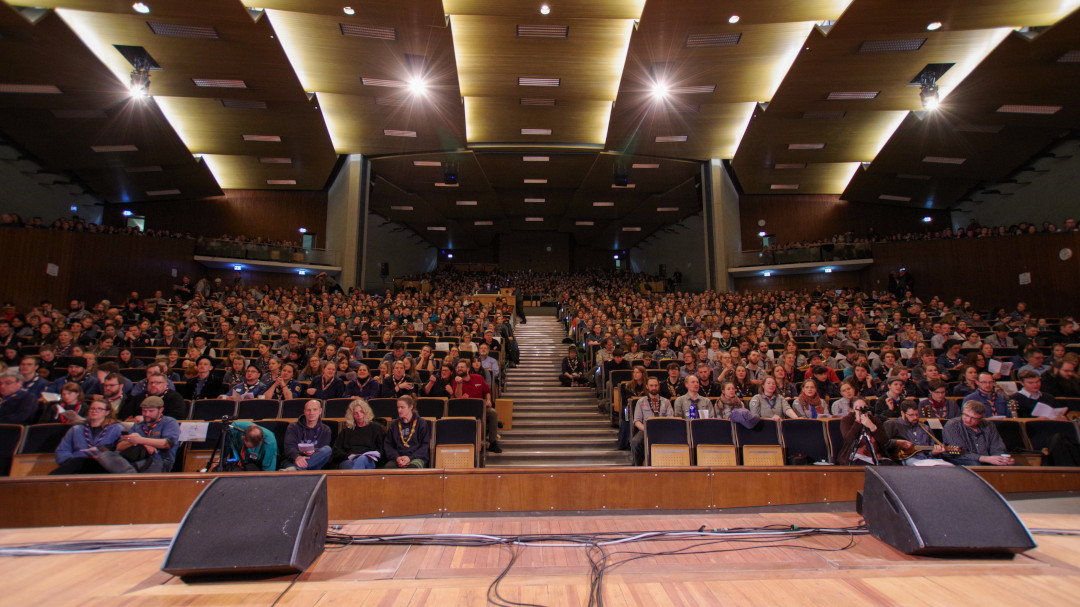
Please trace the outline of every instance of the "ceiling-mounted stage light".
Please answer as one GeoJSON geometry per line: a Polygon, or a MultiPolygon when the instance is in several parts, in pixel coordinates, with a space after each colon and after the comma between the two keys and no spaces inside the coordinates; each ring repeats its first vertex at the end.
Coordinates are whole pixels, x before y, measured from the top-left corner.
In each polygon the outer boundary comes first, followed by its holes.
{"type": "Polygon", "coordinates": [[[939,88],[936,82],[936,73],[931,70],[926,70],[921,74],[920,83],[920,98],[923,109],[928,110],[934,110],[938,108],[940,102],[939,95],[939,88]]]}
{"type": "Polygon", "coordinates": [[[150,96],[150,65],[147,63],[140,62],[136,64],[135,68],[130,74],[130,81],[129,90],[132,97],[137,98],[145,98],[150,96]]]}

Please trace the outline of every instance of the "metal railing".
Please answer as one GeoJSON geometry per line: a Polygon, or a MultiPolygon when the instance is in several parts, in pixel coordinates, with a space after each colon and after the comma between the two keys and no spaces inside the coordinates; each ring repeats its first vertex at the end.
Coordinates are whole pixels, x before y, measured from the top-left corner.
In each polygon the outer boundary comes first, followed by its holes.
{"type": "Polygon", "coordinates": [[[318,266],[340,266],[340,251],[322,249],[271,245],[267,244],[237,242],[235,241],[199,238],[195,246],[195,254],[203,256],[260,261],[267,261],[318,266]]]}
{"type": "Polygon", "coordinates": [[[870,243],[841,243],[792,248],[775,251],[743,251],[735,254],[734,267],[764,266],[802,263],[831,262],[860,259],[867,259],[872,257],[872,247],[870,243]]]}

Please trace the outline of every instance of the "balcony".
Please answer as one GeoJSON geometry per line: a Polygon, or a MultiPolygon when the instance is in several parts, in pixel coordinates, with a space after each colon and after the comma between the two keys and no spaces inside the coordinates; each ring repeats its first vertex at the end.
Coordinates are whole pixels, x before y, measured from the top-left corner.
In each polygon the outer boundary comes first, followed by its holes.
{"type": "Polygon", "coordinates": [[[772,251],[744,251],[733,254],[729,273],[734,276],[750,276],[768,272],[775,274],[801,274],[824,270],[837,271],[856,271],[873,264],[872,245],[868,243],[840,243],[801,247],[772,251]]]}
{"type": "Polygon", "coordinates": [[[332,273],[341,271],[341,251],[313,248],[293,247],[256,243],[248,243],[226,240],[200,238],[195,244],[195,260],[207,267],[234,269],[239,265],[243,269],[284,273],[307,272],[316,273],[324,271],[332,273]]]}

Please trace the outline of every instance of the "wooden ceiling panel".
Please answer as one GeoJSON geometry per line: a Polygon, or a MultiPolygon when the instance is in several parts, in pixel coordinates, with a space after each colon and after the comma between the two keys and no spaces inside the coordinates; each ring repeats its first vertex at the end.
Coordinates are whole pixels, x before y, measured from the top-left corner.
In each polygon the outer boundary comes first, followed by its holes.
{"type": "Polygon", "coordinates": [[[612,105],[611,101],[593,100],[558,99],[556,107],[538,107],[523,105],[519,99],[504,97],[466,97],[464,101],[466,118],[469,129],[468,137],[470,142],[527,143],[574,144],[578,143],[602,145],[607,137],[607,119],[612,105]],[[549,129],[551,134],[522,133],[522,129],[549,129]]]}
{"type": "Polygon", "coordinates": [[[418,101],[402,106],[377,105],[371,97],[327,93],[317,96],[337,153],[359,153],[367,155],[410,153],[437,150],[451,150],[464,147],[464,114],[459,100],[442,106],[424,101],[418,101]],[[403,131],[397,134],[385,131],[403,131]]]}
{"type": "Polygon", "coordinates": [[[673,158],[684,158],[704,160],[714,158],[729,158],[733,155],[756,104],[752,102],[731,104],[716,104],[702,105],[698,111],[668,104],[659,107],[649,99],[642,99],[641,103],[634,105],[617,104],[613,114],[607,148],[628,153],[673,158]],[[686,136],[686,141],[656,141],[660,138],[686,136]]]}

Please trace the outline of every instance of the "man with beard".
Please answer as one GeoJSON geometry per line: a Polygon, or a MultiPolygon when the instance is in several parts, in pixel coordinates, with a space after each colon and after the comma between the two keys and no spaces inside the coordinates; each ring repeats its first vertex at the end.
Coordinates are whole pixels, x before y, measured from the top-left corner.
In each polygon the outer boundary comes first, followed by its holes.
{"type": "Polygon", "coordinates": [[[130,397],[124,394],[122,378],[118,373],[109,373],[104,379],[101,384],[102,393],[93,395],[91,400],[108,405],[113,416],[120,420],[121,412],[128,410],[132,411],[134,410],[130,402],[130,397]]]}
{"type": "Polygon", "coordinates": [[[674,412],[670,400],[660,396],[660,381],[654,377],[649,377],[646,384],[647,395],[639,400],[634,408],[633,419],[633,426],[637,431],[630,441],[632,461],[635,466],[642,466],[644,461],[645,420],[654,417],[674,417],[674,412]]]}
{"type": "Polygon", "coordinates": [[[501,449],[497,443],[498,437],[498,416],[491,399],[491,388],[480,374],[470,373],[468,361],[459,360],[456,366],[452,385],[453,389],[451,398],[475,398],[482,399],[485,404],[486,439],[488,444],[488,451],[494,453],[502,453],[501,449]]]}
{"type": "MultiPolygon", "coordinates": [[[[140,415],[128,434],[123,435],[113,451],[102,452],[97,458],[102,467],[113,473],[158,473],[171,471],[179,443],[180,426],[177,420],[170,416],[163,415],[164,405],[162,399],[156,396],[148,396],[140,406],[140,415]]],[[[157,384],[151,382],[152,390],[159,386],[163,390],[165,386],[164,382],[157,384]]]]}
{"type": "Polygon", "coordinates": [[[146,401],[155,402],[162,402],[163,414],[167,417],[175,420],[187,418],[188,403],[174,390],[169,390],[167,378],[161,374],[148,377],[146,397],[135,407],[129,407],[121,412],[120,419],[127,421],[140,421],[137,413],[137,409],[144,409],[141,404],[146,401]],[[156,401],[150,399],[156,397],[156,401]]]}
{"type": "Polygon", "coordinates": [[[68,374],[55,380],[52,385],[49,391],[55,393],[59,394],[63,386],[67,383],[77,383],[82,389],[84,394],[91,394],[97,391],[98,387],[98,383],[96,377],[91,376],[86,373],[87,363],[84,357],[66,357],[58,361],[57,367],[67,366],[68,374]]]}

